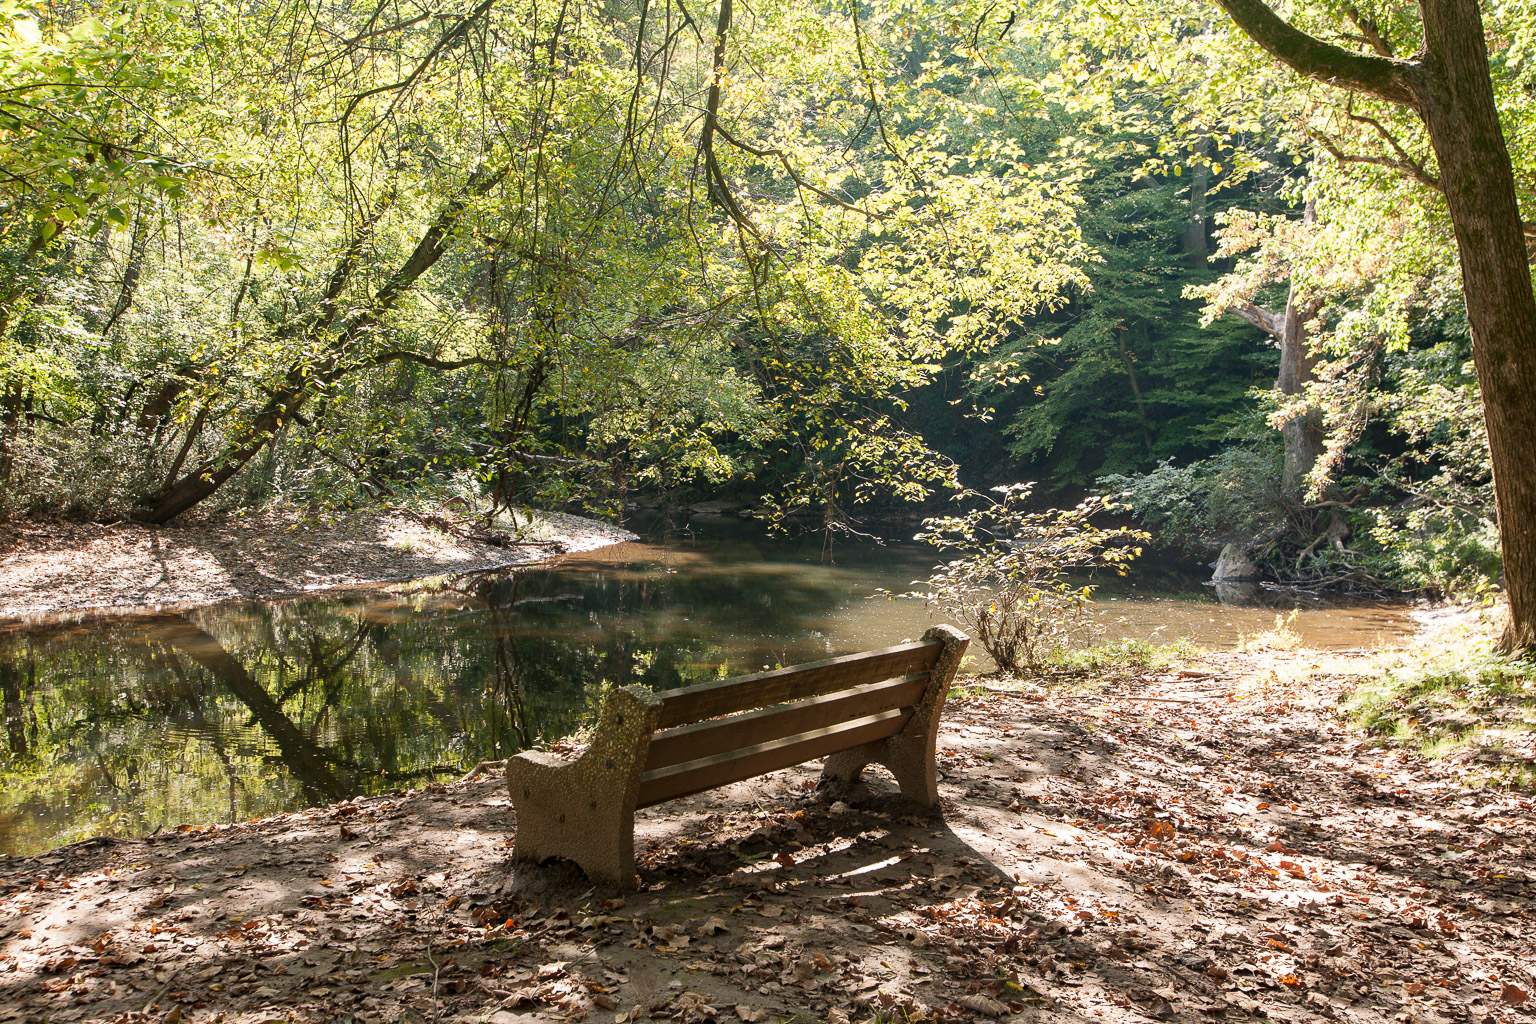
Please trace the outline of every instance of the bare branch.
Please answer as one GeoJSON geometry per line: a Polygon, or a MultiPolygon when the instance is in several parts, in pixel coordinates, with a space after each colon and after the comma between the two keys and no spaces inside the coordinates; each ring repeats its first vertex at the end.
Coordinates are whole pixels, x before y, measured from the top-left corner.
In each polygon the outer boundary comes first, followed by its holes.
{"type": "Polygon", "coordinates": [[[1284,330],[1285,317],[1265,309],[1252,302],[1245,301],[1231,305],[1227,311],[1234,313],[1251,324],[1265,331],[1278,339],[1284,330]]]}
{"type": "Polygon", "coordinates": [[[1379,166],[1399,171],[1433,190],[1443,192],[1441,181],[1416,161],[1377,156],[1368,156],[1344,153],[1332,139],[1321,133],[1312,133],[1312,137],[1336,160],[1343,164],[1350,164],[1379,166]]]}

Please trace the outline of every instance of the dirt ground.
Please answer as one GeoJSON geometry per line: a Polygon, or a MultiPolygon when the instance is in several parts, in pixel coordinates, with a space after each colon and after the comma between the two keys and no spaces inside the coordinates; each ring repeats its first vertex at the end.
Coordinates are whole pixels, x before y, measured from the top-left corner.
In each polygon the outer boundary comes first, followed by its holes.
{"type": "Polygon", "coordinates": [[[1364,741],[1334,717],[1341,686],[1358,665],[1348,657],[1304,651],[1210,655],[1164,675],[1123,680],[1098,690],[1009,691],[977,679],[950,700],[941,737],[942,814],[914,815],[893,802],[886,778],[853,804],[818,800],[810,765],[640,813],[641,892],[623,895],[590,887],[568,868],[512,866],[513,815],[499,776],[229,826],[174,831],[135,841],[95,841],[0,865],[0,1021],[449,1022],[503,1024],[671,1019],[684,1022],[992,1020],[1071,1022],[1246,1020],[1501,1024],[1536,1019],[1536,801],[1528,794],[1467,786],[1458,767],[1364,741]]]}
{"type": "Polygon", "coordinates": [[[116,610],[160,610],[226,601],[276,597],[356,585],[387,583],[522,564],[565,552],[583,551],[638,538],[628,531],[581,517],[542,512],[520,532],[516,546],[505,547],[477,541],[405,513],[360,512],[333,519],[276,511],[247,516],[223,515],[158,527],[135,524],[0,524],[0,621],[116,610]]]}

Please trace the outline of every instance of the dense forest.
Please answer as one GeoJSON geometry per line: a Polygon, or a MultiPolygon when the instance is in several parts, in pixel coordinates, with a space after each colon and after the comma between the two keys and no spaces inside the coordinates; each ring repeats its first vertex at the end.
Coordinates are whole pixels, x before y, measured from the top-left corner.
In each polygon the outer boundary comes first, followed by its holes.
{"type": "Polygon", "coordinates": [[[747,496],[763,516],[833,528],[940,506],[955,491],[1033,479],[1045,500],[1115,492],[1160,542],[1207,555],[1234,541],[1277,580],[1459,595],[1506,589],[1514,613],[1506,647],[1536,642],[1536,554],[1519,524],[1536,512],[1536,319],[1520,205],[1536,186],[1530,11],[1518,4],[1288,4],[1284,20],[1256,0],[1151,5],[718,3],[483,0],[472,3],[6,3],[0,22],[0,514],[170,522],[196,509],[468,501],[494,512],[531,505],[613,515],[631,500],[747,496]]]}

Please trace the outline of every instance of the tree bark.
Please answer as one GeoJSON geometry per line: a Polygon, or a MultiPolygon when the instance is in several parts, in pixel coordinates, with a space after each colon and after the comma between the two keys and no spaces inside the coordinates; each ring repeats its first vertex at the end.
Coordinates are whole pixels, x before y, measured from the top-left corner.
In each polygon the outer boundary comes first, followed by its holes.
{"type": "MultiPolygon", "coordinates": [[[[1313,379],[1317,357],[1311,346],[1307,326],[1320,312],[1323,303],[1315,299],[1300,299],[1293,275],[1285,310],[1277,336],[1281,356],[1276,388],[1285,398],[1294,399],[1304,393],[1306,384],[1313,379]]],[[[1308,403],[1282,421],[1281,431],[1284,442],[1284,463],[1282,473],[1282,494],[1299,503],[1306,492],[1306,480],[1323,451],[1325,437],[1320,410],[1308,403]]],[[[1309,200],[1304,208],[1303,225],[1316,224],[1315,204],[1309,200]]]]}
{"type": "Polygon", "coordinates": [[[1425,34],[1421,56],[1413,60],[1357,53],[1319,41],[1288,24],[1260,0],[1216,0],[1241,30],[1274,56],[1308,77],[1411,107],[1423,118],[1435,153],[1457,244],[1469,323],[1492,459],[1509,621],[1498,647],[1507,653],[1536,653],[1536,397],[1536,307],[1510,158],[1501,127],[1488,64],[1485,32],[1477,0],[1419,0],[1425,34]]]}
{"type": "Polygon", "coordinates": [[[1421,110],[1436,156],[1458,247],[1474,355],[1492,460],[1506,593],[1511,615],[1500,647],[1508,651],[1536,651],[1536,305],[1511,165],[1491,84],[1482,19],[1476,0],[1427,0],[1421,5],[1425,20],[1426,63],[1432,87],[1424,89],[1421,110]]]}

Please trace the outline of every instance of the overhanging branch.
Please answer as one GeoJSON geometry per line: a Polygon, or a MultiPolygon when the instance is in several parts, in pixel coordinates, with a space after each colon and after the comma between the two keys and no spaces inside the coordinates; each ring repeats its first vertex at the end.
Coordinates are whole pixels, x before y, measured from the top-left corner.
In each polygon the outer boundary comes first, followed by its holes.
{"type": "Polygon", "coordinates": [[[1266,51],[1299,73],[1325,83],[1418,109],[1421,104],[1419,83],[1422,67],[1416,62],[1383,56],[1357,53],[1322,41],[1298,29],[1279,16],[1261,0],[1216,0],[1219,5],[1247,35],[1266,51]]]}

